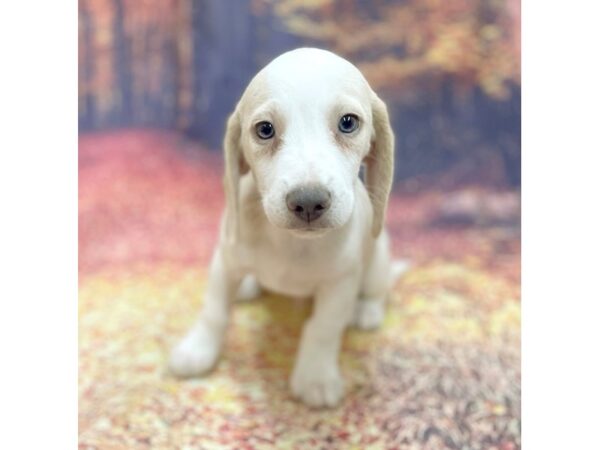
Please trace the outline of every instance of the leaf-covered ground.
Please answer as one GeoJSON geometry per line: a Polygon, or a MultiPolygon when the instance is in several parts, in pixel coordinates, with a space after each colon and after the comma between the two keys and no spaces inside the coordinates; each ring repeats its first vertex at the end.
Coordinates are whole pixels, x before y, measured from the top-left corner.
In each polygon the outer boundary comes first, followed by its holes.
{"type": "Polygon", "coordinates": [[[394,254],[411,260],[414,266],[396,286],[383,328],[374,332],[348,331],[340,363],[347,382],[347,396],[339,409],[313,411],[291,399],[286,386],[302,322],[310,312],[310,305],[271,295],[235,307],[225,352],[215,372],[202,379],[181,381],[170,376],[165,369],[168,350],[193,322],[202,299],[206,265],[214,246],[222,204],[220,155],[206,152],[174,135],[145,130],[84,135],[80,140],[79,221],[80,283],[79,316],[79,448],[120,449],[144,448],[237,449],[485,449],[512,450],[520,447],[520,248],[518,194],[471,187],[450,192],[430,190],[417,193],[395,192],[388,214],[388,226],[393,238],[394,254]]]}

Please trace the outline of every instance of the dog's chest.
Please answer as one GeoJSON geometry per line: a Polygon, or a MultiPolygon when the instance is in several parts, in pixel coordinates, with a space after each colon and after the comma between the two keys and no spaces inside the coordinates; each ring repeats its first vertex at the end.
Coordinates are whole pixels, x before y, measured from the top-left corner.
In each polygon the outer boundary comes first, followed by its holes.
{"type": "Polygon", "coordinates": [[[324,281],[335,277],[348,266],[348,261],[343,263],[339,248],[321,244],[307,240],[300,240],[288,239],[287,241],[277,242],[264,242],[254,248],[253,257],[254,264],[251,270],[257,278],[262,286],[275,292],[294,297],[312,297],[319,285],[324,281]]]}

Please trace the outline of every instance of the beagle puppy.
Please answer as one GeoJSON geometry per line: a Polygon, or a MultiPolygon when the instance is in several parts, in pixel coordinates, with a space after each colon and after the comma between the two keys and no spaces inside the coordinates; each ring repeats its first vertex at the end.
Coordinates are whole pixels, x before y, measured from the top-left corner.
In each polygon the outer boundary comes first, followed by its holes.
{"type": "Polygon", "coordinates": [[[336,406],[343,397],[344,385],[338,363],[342,335],[346,327],[351,324],[363,329],[374,329],[383,322],[385,303],[395,278],[404,268],[391,260],[388,237],[383,227],[387,203],[393,181],[394,139],[386,107],[355,66],[331,52],[312,48],[300,48],[277,57],[253,78],[229,119],[224,140],[226,209],[222,221],[219,241],[211,262],[204,300],[198,321],[173,350],[170,359],[170,369],[175,375],[186,377],[203,374],[214,366],[222,349],[231,305],[235,298],[258,296],[262,288],[292,297],[314,299],[313,315],[304,325],[290,382],[292,395],[312,407],[336,406]],[[363,181],[359,175],[362,164],[365,168],[363,181]]]}

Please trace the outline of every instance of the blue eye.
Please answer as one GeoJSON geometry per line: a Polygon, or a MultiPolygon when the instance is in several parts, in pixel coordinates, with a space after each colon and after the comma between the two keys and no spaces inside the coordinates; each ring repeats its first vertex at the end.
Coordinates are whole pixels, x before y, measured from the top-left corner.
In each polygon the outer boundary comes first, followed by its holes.
{"type": "Polygon", "coordinates": [[[338,126],[339,130],[344,133],[351,133],[357,129],[359,125],[359,120],[357,116],[353,114],[345,114],[340,120],[338,126]]]}
{"type": "Polygon", "coordinates": [[[267,140],[273,137],[275,133],[274,127],[272,123],[266,121],[262,121],[257,124],[255,128],[257,136],[261,139],[267,140]]]}

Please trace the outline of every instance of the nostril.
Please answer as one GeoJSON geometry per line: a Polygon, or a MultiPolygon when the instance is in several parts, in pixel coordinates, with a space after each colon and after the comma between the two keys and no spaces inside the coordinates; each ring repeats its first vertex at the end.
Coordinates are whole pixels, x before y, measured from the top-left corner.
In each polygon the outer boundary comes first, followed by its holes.
{"type": "Polygon", "coordinates": [[[299,212],[300,213],[304,211],[304,208],[302,206],[298,205],[296,205],[294,209],[295,212],[299,212]]]}
{"type": "Polygon", "coordinates": [[[315,207],[316,212],[317,211],[321,211],[325,209],[323,205],[319,204],[318,203],[315,207]]]}

